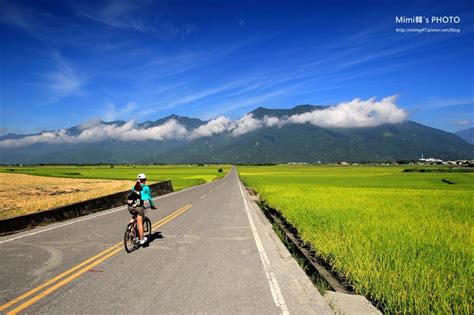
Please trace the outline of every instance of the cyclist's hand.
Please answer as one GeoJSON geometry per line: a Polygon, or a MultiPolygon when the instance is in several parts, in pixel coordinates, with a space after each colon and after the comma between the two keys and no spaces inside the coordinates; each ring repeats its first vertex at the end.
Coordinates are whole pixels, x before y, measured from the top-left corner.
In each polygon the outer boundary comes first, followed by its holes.
{"type": "Polygon", "coordinates": [[[149,207],[154,210],[156,210],[158,208],[154,206],[149,207]]]}

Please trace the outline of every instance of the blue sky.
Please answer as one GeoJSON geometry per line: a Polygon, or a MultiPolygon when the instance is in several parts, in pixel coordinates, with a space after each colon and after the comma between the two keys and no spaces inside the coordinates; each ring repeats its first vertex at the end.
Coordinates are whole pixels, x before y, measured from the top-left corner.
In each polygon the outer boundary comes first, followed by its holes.
{"type": "Polygon", "coordinates": [[[287,108],[300,104],[333,105],[356,98],[369,99],[398,95],[397,105],[409,113],[409,119],[444,130],[453,131],[472,127],[474,116],[473,52],[474,8],[472,1],[352,1],[227,1],[0,1],[1,75],[0,132],[26,133],[70,127],[98,118],[105,120],[154,120],[172,114],[210,119],[222,115],[235,119],[256,107],[287,108]],[[397,33],[396,27],[421,27],[413,24],[395,24],[395,16],[460,16],[460,23],[422,25],[431,28],[459,28],[461,33],[397,33]]]}

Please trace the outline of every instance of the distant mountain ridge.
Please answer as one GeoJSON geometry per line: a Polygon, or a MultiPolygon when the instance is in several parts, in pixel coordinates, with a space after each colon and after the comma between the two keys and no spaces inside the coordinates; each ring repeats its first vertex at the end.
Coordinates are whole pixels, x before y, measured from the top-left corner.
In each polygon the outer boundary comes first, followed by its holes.
{"type": "Polygon", "coordinates": [[[467,129],[458,131],[453,134],[455,134],[466,141],[471,144],[474,144],[474,127],[467,129]]]}
{"type": "MultiPolygon", "coordinates": [[[[197,138],[186,138],[162,140],[130,140],[104,139],[94,142],[64,143],[35,143],[24,146],[0,147],[0,163],[5,164],[68,163],[246,163],[324,162],[351,161],[357,162],[368,161],[391,161],[413,159],[419,159],[421,155],[445,159],[459,159],[474,158],[474,146],[461,139],[456,135],[411,121],[406,121],[398,124],[385,124],[374,127],[344,128],[322,128],[309,123],[267,127],[263,127],[238,136],[225,132],[197,138]]],[[[300,105],[289,109],[272,109],[260,107],[250,112],[256,120],[267,116],[280,118],[328,108],[323,106],[309,105],[300,105]]],[[[188,130],[193,130],[209,123],[201,119],[175,115],[171,115],[160,119],[136,124],[136,128],[142,129],[160,126],[173,119],[188,130]]],[[[66,130],[66,135],[77,136],[83,131],[84,126],[74,126],[66,130]]],[[[7,139],[20,139],[26,136],[10,134],[0,137],[0,141],[7,139]]],[[[124,126],[125,121],[101,122],[107,125],[124,126]]]]}
{"type": "Polygon", "coordinates": [[[172,119],[176,121],[180,124],[184,126],[188,129],[194,129],[206,123],[206,121],[203,121],[197,118],[190,118],[190,117],[175,115],[173,114],[166,117],[157,120],[153,122],[152,121],[148,121],[144,123],[138,125],[139,128],[148,128],[158,126],[163,124],[168,121],[172,119]]]}
{"type": "Polygon", "coordinates": [[[250,112],[255,118],[260,119],[264,118],[264,116],[275,117],[281,118],[285,116],[290,116],[300,114],[307,112],[310,112],[314,110],[320,110],[328,108],[328,106],[323,106],[304,104],[306,105],[299,105],[294,107],[290,109],[270,109],[262,107],[259,107],[254,110],[250,112]]]}

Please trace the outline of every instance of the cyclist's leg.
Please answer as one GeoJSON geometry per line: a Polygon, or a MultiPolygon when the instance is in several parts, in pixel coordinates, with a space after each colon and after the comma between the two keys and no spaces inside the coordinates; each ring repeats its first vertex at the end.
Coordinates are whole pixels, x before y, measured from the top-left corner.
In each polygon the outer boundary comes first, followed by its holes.
{"type": "Polygon", "coordinates": [[[138,216],[137,214],[137,222],[139,234],[140,240],[144,239],[143,238],[143,217],[140,213],[138,216]]]}

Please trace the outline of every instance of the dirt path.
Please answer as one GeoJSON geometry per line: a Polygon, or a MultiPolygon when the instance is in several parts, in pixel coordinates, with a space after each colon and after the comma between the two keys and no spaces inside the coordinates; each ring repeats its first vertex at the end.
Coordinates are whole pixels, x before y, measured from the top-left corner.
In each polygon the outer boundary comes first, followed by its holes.
{"type": "Polygon", "coordinates": [[[0,173],[0,219],[4,218],[43,210],[105,195],[129,189],[133,185],[133,181],[119,180],[76,179],[45,177],[20,174],[6,174],[0,173]]]}

